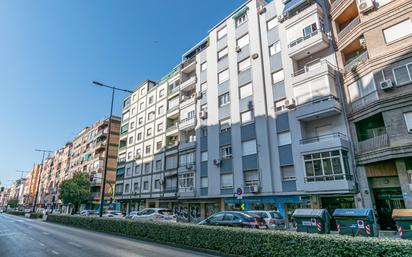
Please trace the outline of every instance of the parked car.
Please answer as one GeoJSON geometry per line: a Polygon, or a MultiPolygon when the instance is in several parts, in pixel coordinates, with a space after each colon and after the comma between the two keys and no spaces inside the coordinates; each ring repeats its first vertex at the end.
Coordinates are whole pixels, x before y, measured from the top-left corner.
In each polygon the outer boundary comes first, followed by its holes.
{"type": "Polygon", "coordinates": [[[111,218],[123,218],[123,214],[121,212],[115,211],[105,211],[103,215],[102,216],[102,217],[111,218]]]}
{"type": "Polygon", "coordinates": [[[173,211],[169,209],[163,208],[145,208],[136,215],[131,218],[134,219],[144,219],[153,221],[168,222],[176,222],[176,215],[174,215],[173,211]]]}
{"type": "Polygon", "coordinates": [[[131,212],[127,215],[124,217],[127,219],[133,219],[134,216],[139,216],[141,212],[142,211],[133,211],[131,212]]]}
{"type": "Polygon", "coordinates": [[[253,216],[257,215],[263,218],[264,218],[265,221],[268,228],[273,229],[285,229],[286,227],[284,218],[283,218],[281,213],[278,211],[267,211],[258,210],[254,211],[247,211],[245,212],[253,216]]]}
{"type": "Polygon", "coordinates": [[[80,212],[80,215],[83,216],[89,216],[98,215],[98,212],[94,210],[84,210],[80,212]]]}
{"type": "Polygon", "coordinates": [[[268,227],[266,224],[265,220],[261,217],[257,215],[254,216],[247,213],[236,211],[223,211],[215,214],[200,222],[199,224],[202,225],[226,226],[235,227],[256,228],[259,229],[267,229],[268,227]]]}

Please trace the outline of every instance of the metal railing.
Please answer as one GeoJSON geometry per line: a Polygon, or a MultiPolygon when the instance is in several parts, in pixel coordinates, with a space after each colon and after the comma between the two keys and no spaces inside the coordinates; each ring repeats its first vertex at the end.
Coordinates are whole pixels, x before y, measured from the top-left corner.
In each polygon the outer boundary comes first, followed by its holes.
{"type": "Polygon", "coordinates": [[[340,180],[352,180],[352,175],[350,174],[343,174],[343,173],[341,174],[322,175],[317,176],[313,176],[305,177],[304,180],[306,182],[322,182],[340,180]]]}
{"type": "Polygon", "coordinates": [[[389,138],[387,133],[381,135],[359,142],[358,141],[357,148],[357,149],[359,153],[363,153],[367,152],[372,151],[378,148],[384,147],[389,145],[389,138]]]}
{"type": "Polygon", "coordinates": [[[348,137],[345,135],[339,132],[335,132],[330,134],[313,137],[307,138],[303,138],[305,139],[300,140],[300,144],[305,144],[318,142],[325,141],[332,139],[337,138],[348,140],[348,137]]]}
{"type": "Polygon", "coordinates": [[[301,37],[295,40],[290,43],[289,43],[288,47],[291,48],[307,40],[312,37],[317,35],[318,34],[322,32],[322,30],[318,29],[314,31],[307,35],[301,37]]]}
{"type": "Polygon", "coordinates": [[[180,86],[181,89],[185,88],[185,87],[195,83],[197,82],[197,78],[195,74],[194,76],[193,76],[186,80],[181,83],[180,86]]]}
{"type": "Polygon", "coordinates": [[[334,101],[339,102],[339,98],[333,95],[327,95],[329,96],[319,97],[314,98],[311,100],[298,105],[297,108],[300,108],[309,105],[317,104],[328,101],[334,101]]]}
{"type": "Polygon", "coordinates": [[[359,24],[360,24],[360,16],[358,16],[355,18],[340,31],[337,36],[338,38],[338,40],[340,40],[350,32],[353,28],[359,24]]]}
{"type": "Polygon", "coordinates": [[[292,73],[292,77],[296,77],[305,73],[312,70],[318,69],[324,66],[328,66],[333,68],[335,70],[339,70],[339,68],[331,63],[324,59],[320,59],[310,62],[308,62],[303,68],[296,71],[297,72],[292,73]],[[308,65],[311,64],[313,65],[308,65]],[[319,66],[316,66],[317,65],[319,66]]]}
{"type": "Polygon", "coordinates": [[[368,53],[369,52],[365,51],[363,53],[359,55],[355,58],[346,64],[344,68],[345,73],[347,73],[349,72],[358,65],[364,62],[369,59],[368,54],[368,53]]]}

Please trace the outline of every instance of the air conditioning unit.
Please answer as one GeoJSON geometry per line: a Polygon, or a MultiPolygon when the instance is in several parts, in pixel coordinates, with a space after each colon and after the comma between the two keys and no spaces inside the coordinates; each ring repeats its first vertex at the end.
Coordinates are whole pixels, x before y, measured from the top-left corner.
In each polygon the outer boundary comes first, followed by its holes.
{"type": "Polygon", "coordinates": [[[245,189],[246,192],[255,193],[259,193],[260,187],[257,185],[253,185],[251,186],[247,186],[245,189]]]}
{"type": "Polygon", "coordinates": [[[285,19],[285,16],[282,14],[281,14],[277,16],[278,20],[278,22],[282,23],[285,19]]]}
{"type": "Polygon", "coordinates": [[[238,46],[237,45],[235,51],[239,53],[241,50],[242,49],[238,46]]]}
{"type": "Polygon", "coordinates": [[[284,106],[289,109],[292,109],[296,107],[296,102],[294,98],[287,98],[284,102],[284,106]]]}
{"type": "Polygon", "coordinates": [[[205,110],[199,112],[199,117],[202,119],[206,119],[207,117],[207,111],[203,111],[205,110]]]}
{"type": "Polygon", "coordinates": [[[201,91],[199,91],[198,93],[197,91],[196,97],[199,101],[201,99],[203,95],[201,91]]]}
{"type": "Polygon", "coordinates": [[[266,8],[265,7],[261,7],[259,11],[259,14],[264,14],[266,12],[266,8]]]}
{"type": "Polygon", "coordinates": [[[364,13],[374,8],[374,1],[372,0],[358,0],[358,8],[361,13],[364,13]]]}
{"type": "Polygon", "coordinates": [[[216,159],[213,161],[214,165],[219,166],[221,164],[221,160],[220,159],[216,159]]]}
{"type": "Polygon", "coordinates": [[[381,89],[385,91],[392,90],[394,87],[393,83],[391,79],[389,79],[387,80],[381,81],[380,84],[381,89]]]}
{"type": "Polygon", "coordinates": [[[258,53],[254,53],[252,56],[252,59],[257,59],[259,57],[258,53]]]}

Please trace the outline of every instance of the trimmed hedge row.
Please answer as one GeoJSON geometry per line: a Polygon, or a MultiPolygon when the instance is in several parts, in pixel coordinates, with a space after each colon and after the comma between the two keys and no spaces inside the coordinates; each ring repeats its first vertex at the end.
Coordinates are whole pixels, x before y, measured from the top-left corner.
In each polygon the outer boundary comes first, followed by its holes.
{"type": "Polygon", "coordinates": [[[368,257],[379,256],[412,256],[412,242],[405,240],[366,238],[356,238],[344,236],[336,236],[300,233],[287,231],[267,231],[237,228],[204,226],[192,224],[170,223],[159,223],[147,221],[135,221],[120,219],[101,218],[61,215],[48,215],[47,221],[57,223],[74,226],[96,231],[114,233],[138,239],[146,239],[202,249],[214,250],[227,255],[259,257],[264,256],[286,256],[303,257],[318,256],[322,257],[341,256],[345,257],[362,256],[368,257]]]}
{"type": "Polygon", "coordinates": [[[6,211],[5,213],[12,215],[19,216],[25,216],[25,212],[21,211],[6,211]]]}
{"type": "Polygon", "coordinates": [[[42,213],[28,213],[20,211],[6,211],[8,212],[4,212],[11,215],[20,216],[26,216],[27,213],[29,215],[28,218],[33,219],[40,219],[44,216],[43,215],[42,213]]]}
{"type": "Polygon", "coordinates": [[[29,218],[32,219],[39,219],[43,218],[43,214],[41,213],[30,213],[29,218]]]}

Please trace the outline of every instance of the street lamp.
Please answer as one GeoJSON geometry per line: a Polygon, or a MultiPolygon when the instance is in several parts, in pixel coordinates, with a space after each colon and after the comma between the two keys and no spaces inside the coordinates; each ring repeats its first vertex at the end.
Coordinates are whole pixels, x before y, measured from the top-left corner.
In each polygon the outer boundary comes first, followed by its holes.
{"type": "Polygon", "coordinates": [[[91,82],[98,86],[99,86],[112,89],[111,103],[109,120],[108,129],[109,131],[107,139],[106,150],[105,162],[103,174],[103,180],[101,192],[100,206],[99,209],[99,216],[102,217],[103,213],[103,207],[105,190],[108,159],[110,141],[111,129],[111,122],[113,111],[114,95],[116,90],[125,92],[129,93],[133,93],[132,91],[115,87],[107,85],[104,84],[96,81],[91,82]]]}
{"type": "Polygon", "coordinates": [[[42,155],[41,167],[41,170],[38,176],[38,181],[36,191],[36,193],[33,206],[33,212],[35,212],[39,190],[40,185],[41,175],[43,172],[44,166],[44,162],[45,154],[48,153],[52,153],[52,151],[40,149],[35,149],[36,152],[40,152],[44,153],[42,155]]]}

